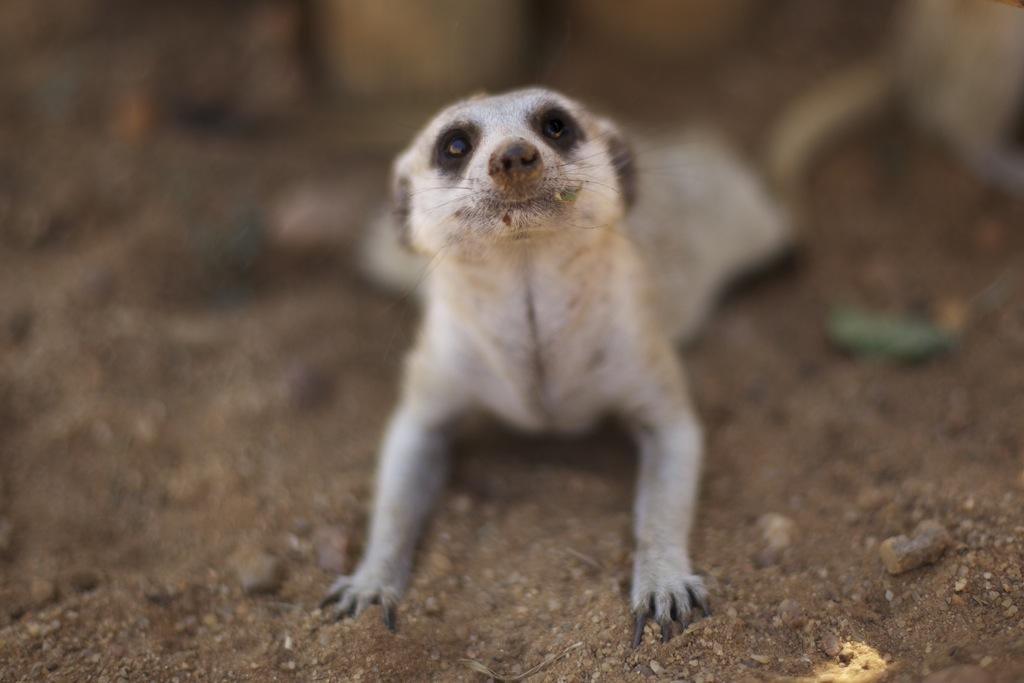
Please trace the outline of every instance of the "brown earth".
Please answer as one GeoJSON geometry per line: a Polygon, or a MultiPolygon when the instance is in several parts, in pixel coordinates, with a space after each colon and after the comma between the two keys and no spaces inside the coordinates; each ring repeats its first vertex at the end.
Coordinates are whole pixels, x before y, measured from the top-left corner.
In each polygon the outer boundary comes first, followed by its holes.
{"type": "MultiPolygon", "coordinates": [[[[634,461],[628,440],[611,428],[581,440],[534,440],[496,432],[462,447],[456,475],[421,548],[415,580],[400,609],[398,635],[386,632],[375,609],[356,621],[333,623],[316,606],[332,575],[317,566],[328,536],[347,570],[358,558],[371,491],[376,442],[394,399],[402,354],[415,328],[415,306],[367,286],[354,274],[348,249],[284,250],[265,238],[277,197],[291,188],[333,182],[349,201],[346,239],[381,192],[387,159],[423,114],[358,118],[293,91],[286,75],[271,98],[220,51],[274,16],[238,22],[237,3],[113,4],[121,10],[96,20],[78,0],[37,26],[10,0],[0,47],[0,590],[0,681],[484,680],[459,660],[469,658],[509,675],[582,643],[530,680],[762,680],[909,681],[957,664],[981,665],[993,681],[1024,681],[1024,204],[985,188],[940,149],[887,116],[835,148],[813,174],[807,242],[796,262],[732,296],[686,357],[710,441],[693,554],[709,583],[716,612],[663,645],[651,630],[639,650],[629,648],[630,513],[634,461]],[[823,327],[830,305],[847,302],[900,311],[969,311],[961,343],[953,353],[912,368],[852,360],[828,346],[823,327]],[[884,572],[877,546],[928,518],[940,520],[954,540],[939,562],[895,577],[884,572]],[[279,558],[287,577],[270,595],[244,595],[234,566],[255,548],[279,558]],[[771,513],[792,521],[788,546],[770,552],[757,522],[771,513]],[[195,63],[220,82],[189,82],[195,63]],[[222,102],[209,99],[227,84],[243,89],[222,102]]],[[[713,117],[751,148],[787,96],[878,42],[885,7],[809,1],[778,3],[742,48],[688,71],[640,70],[564,50],[544,80],[621,114],[664,127],[677,117],[713,117]]]]}

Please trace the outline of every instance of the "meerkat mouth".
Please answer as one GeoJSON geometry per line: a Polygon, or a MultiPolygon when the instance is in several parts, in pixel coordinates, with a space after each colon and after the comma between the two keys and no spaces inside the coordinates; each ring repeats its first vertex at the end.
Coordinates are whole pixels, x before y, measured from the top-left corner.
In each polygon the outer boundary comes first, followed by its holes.
{"type": "Polygon", "coordinates": [[[582,188],[578,186],[570,186],[551,189],[542,190],[531,196],[523,198],[510,198],[503,196],[495,197],[491,203],[490,209],[493,214],[500,216],[501,222],[510,227],[516,218],[523,222],[540,221],[562,212],[576,201],[582,188]]]}
{"type": "Polygon", "coordinates": [[[465,226],[476,231],[485,228],[483,233],[493,239],[512,239],[517,240],[557,232],[561,222],[575,209],[574,205],[582,190],[582,186],[557,184],[553,188],[550,184],[527,197],[510,197],[505,193],[495,192],[476,200],[475,205],[463,207],[454,212],[454,217],[465,226]]]}

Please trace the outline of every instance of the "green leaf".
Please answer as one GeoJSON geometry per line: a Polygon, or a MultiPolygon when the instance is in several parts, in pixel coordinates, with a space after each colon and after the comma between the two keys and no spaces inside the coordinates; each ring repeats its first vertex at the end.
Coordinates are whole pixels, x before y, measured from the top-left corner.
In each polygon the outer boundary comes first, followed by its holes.
{"type": "Polygon", "coordinates": [[[923,319],[906,316],[894,316],[845,307],[833,309],[828,319],[828,332],[830,340],[840,348],[857,356],[909,362],[921,361],[952,349],[957,342],[954,336],[923,319]]]}

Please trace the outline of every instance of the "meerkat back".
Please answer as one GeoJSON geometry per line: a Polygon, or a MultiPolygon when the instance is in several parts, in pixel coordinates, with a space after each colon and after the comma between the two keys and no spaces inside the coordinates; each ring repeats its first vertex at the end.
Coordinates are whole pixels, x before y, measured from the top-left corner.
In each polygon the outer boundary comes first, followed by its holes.
{"type": "Polygon", "coordinates": [[[726,285],[739,275],[773,259],[792,245],[793,233],[788,215],[770,194],[752,168],[711,131],[698,129],[670,139],[642,142],[637,157],[638,196],[635,207],[627,219],[629,230],[651,268],[663,321],[673,340],[685,343],[696,334],[726,285]]]}

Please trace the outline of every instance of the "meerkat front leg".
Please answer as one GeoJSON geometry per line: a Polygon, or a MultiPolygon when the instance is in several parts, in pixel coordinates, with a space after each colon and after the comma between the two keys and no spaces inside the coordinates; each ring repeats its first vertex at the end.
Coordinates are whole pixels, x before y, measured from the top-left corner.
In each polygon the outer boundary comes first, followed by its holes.
{"type": "Polygon", "coordinates": [[[395,631],[395,607],[407,584],[411,572],[415,547],[447,477],[448,467],[448,438],[440,421],[413,407],[422,403],[406,399],[396,411],[388,426],[378,465],[377,488],[367,547],[354,574],[337,578],[322,603],[323,608],[332,603],[337,617],[357,616],[373,603],[382,605],[384,622],[389,630],[395,631]]]}
{"type": "MultiPolygon", "coordinates": [[[[693,610],[699,607],[705,616],[710,615],[707,592],[700,577],[692,573],[688,551],[688,538],[695,509],[702,449],[702,429],[687,402],[682,401],[680,406],[637,429],[640,448],[640,462],[635,511],[636,549],[634,563],[631,603],[635,617],[634,648],[640,644],[648,617],[659,623],[663,643],[671,637],[672,622],[676,621],[684,628],[690,623],[693,610]]],[[[657,412],[664,412],[664,405],[657,412]]]]}

